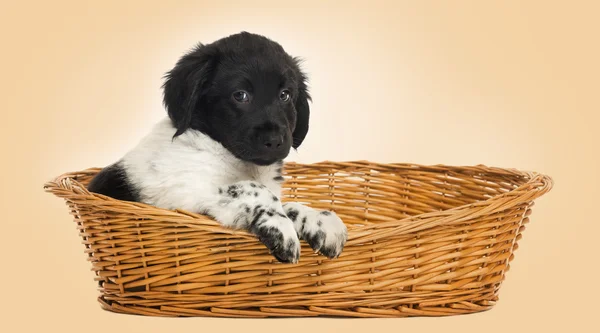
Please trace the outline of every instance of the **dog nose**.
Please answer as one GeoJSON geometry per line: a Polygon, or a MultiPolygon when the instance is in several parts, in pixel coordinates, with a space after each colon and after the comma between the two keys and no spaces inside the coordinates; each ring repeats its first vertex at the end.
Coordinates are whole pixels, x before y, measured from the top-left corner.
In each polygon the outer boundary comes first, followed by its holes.
{"type": "Polygon", "coordinates": [[[282,135],[276,133],[272,133],[272,134],[265,135],[263,138],[263,145],[269,149],[275,149],[281,147],[282,143],[283,143],[283,139],[282,135]]]}

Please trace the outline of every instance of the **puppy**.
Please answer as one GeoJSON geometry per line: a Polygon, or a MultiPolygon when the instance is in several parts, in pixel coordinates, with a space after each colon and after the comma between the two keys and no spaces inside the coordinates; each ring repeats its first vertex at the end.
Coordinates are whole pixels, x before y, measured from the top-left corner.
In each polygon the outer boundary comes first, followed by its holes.
{"type": "Polygon", "coordinates": [[[339,257],[347,238],[347,229],[337,215],[328,211],[319,211],[294,202],[281,204],[282,160],[287,157],[291,148],[298,149],[308,132],[310,111],[306,75],[301,71],[298,59],[287,54],[280,44],[260,35],[242,32],[206,45],[200,44],[182,57],[166,75],[163,87],[164,102],[168,115],[133,149],[117,162],[104,168],[89,184],[90,191],[122,200],[141,202],[167,209],[181,209],[208,215],[226,227],[244,229],[256,235],[279,262],[297,263],[300,255],[300,239],[305,240],[315,251],[330,258],[339,257]]]}

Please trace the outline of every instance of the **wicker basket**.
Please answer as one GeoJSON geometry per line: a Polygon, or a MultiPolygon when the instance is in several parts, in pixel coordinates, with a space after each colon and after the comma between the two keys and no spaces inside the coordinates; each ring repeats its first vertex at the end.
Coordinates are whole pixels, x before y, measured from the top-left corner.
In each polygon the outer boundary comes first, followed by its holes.
{"type": "Polygon", "coordinates": [[[224,228],[208,217],[183,211],[166,210],[139,203],[121,201],[87,191],[85,186],[100,169],[96,168],[63,175],[45,185],[46,190],[65,199],[82,238],[101,292],[99,300],[103,308],[115,312],[156,316],[279,317],[314,316],[389,317],[454,315],[488,310],[496,303],[499,290],[531,212],[532,201],[552,189],[552,178],[535,173],[481,166],[471,167],[427,166],[408,164],[382,164],[361,161],[341,163],[286,164],[283,201],[296,201],[318,208],[335,211],[348,226],[349,239],[341,256],[333,261],[315,253],[303,241],[300,262],[296,264],[280,264],[255,237],[245,232],[224,228]]]}

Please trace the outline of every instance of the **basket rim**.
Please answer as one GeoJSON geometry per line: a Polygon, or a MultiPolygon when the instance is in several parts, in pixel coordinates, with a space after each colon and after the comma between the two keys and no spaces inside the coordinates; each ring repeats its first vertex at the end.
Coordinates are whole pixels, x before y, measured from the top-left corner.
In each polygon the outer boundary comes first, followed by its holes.
{"type": "MultiPolygon", "coordinates": [[[[410,163],[385,163],[363,160],[335,162],[327,160],[321,162],[311,163],[285,162],[286,166],[294,167],[296,173],[301,172],[303,168],[311,169],[316,167],[336,169],[345,168],[368,168],[374,171],[394,169],[399,170],[420,170],[426,172],[446,173],[451,172],[466,175],[490,175],[515,176],[527,179],[524,183],[509,191],[489,198],[485,200],[463,205],[440,211],[429,212],[411,216],[396,220],[375,223],[370,225],[348,226],[349,237],[353,233],[350,242],[363,242],[394,235],[409,234],[420,232],[438,226],[449,226],[461,223],[485,214],[490,214],[500,211],[505,207],[513,205],[517,202],[531,202],[551,190],[554,184],[552,177],[536,172],[519,170],[514,168],[491,167],[481,164],[473,166],[454,166],[441,164],[429,165],[410,163]]],[[[64,173],[45,183],[43,187],[45,191],[67,200],[79,199],[85,201],[95,200],[94,206],[105,207],[114,210],[114,205],[118,203],[120,207],[126,208],[127,213],[132,213],[136,215],[160,215],[162,220],[169,221],[171,217],[179,223],[195,228],[210,229],[210,231],[250,237],[255,237],[244,230],[227,228],[207,216],[179,209],[165,209],[143,203],[115,199],[101,194],[90,192],[77,178],[99,172],[103,168],[93,167],[84,170],[64,173]]]]}

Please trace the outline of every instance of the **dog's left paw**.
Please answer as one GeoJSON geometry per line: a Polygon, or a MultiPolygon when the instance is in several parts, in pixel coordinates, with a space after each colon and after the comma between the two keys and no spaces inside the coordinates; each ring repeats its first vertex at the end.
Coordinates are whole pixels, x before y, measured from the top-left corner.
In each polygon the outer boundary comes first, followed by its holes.
{"type": "Polygon", "coordinates": [[[341,254],[347,239],[347,229],[344,223],[335,213],[328,211],[318,211],[308,207],[292,203],[284,206],[285,213],[294,223],[295,228],[299,238],[304,239],[311,247],[314,251],[326,256],[331,259],[336,258],[341,254]]]}

